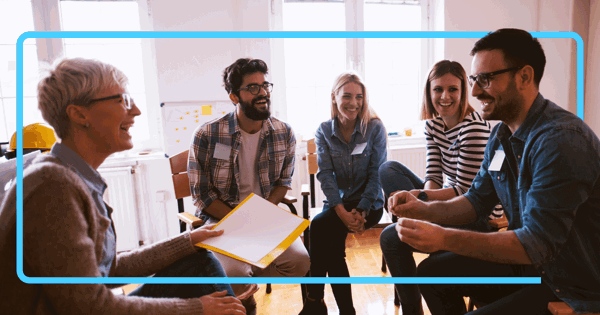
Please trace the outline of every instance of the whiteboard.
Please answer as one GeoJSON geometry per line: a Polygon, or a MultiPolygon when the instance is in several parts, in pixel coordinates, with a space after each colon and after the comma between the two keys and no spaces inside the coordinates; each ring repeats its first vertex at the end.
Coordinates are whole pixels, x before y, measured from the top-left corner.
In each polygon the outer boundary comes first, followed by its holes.
{"type": "Polygon", "coordinates": [[[189,149],[193,136],[195,130],[200,126],[208,122],[221,117],[236,109],[235,105],[229,100],[225,101],[201,101],[179,102],[169,102],[161,103],[161,109],[163,129],[165,153],[170,157],[189,149]]]}

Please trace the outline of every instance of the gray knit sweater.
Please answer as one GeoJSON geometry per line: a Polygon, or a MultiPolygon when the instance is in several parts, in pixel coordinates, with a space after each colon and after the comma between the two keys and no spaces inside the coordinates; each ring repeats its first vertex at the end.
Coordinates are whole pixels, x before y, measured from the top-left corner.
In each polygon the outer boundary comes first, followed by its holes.
{"type": "MultiPolygon", "coordinates": [[[[98,267],[105,233],[111,222],[99,213],[83,180],[73,171],[61,164],[59,160],[48,154],[40,155],[24,172],[23,187],[23,272],[28,277],[101,277],[98,267]]],[[[200,299],[146,298],[113,295],[109,287],[103,284],[24,284],[16,274],[16,188],[13,184],[0,208],[0,313],[9,314],[203,314],[203,307],[200,299]]],[[[195,252],[188,231],[170,239],[117,255],[109,273],[110,277],[145,277],[153,274],[179,259],[195,252]]]]}

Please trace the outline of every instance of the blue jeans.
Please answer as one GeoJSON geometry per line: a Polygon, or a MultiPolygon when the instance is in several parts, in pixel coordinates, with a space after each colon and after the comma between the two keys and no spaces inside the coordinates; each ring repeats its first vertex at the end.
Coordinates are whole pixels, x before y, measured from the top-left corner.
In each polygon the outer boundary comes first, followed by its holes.
{"type": "MultiPolygon", "coordinates": [[[[520,315],[543,315],[550,314],[547,308],[548,302],[558,300],[550,288],[543,283],[539,285],[515,284],[423,284],[419,285],[420,289],[432,315],[457,314],[462,314],[466,313],[465,305],[463,297],[468,296],[487,305],[471,313],[479,315],[499,315],[503,314],[520,315]]],[[[424,260],[417,268],[417,275],[421,277],[480,277],[485,276],[502,277],[539,276],[532,265],[511,265],[488,262],[455,254],[450,252],[439,252],[424,260]]]]}
{"type": "MultiPolygon", "coordinates": [[[[216,257],[210,252],[204,249],[200,249],[195,253],[187,256],[173,263],[155,274],[154,277],[227,277],[216,257]]],[[[128,295],[136,296],[160,298],[196,298],[216,292],[226,290],[228,291],[228,296],[235,296],[229,284],[142,284],[128,295]]]]}
{"type": "MultiPolygon", "coordinates": [[[[322,212],[315,216],[310,225],[310,275],[313,277],[324,277],[328,275],[331,277],[349,277],[349,271],[345,259],[345,243],[347,235],[349,231],[343,223],[333,208],[329,208],[328,204],[325,203],[322,212]]],[[[331,284],[332,290],[341,315],[350,314],[356,314],[353,304],[350,284],[331,284]]],[[[320,300],[324,297],[324,284],[307,284],[308,295],[311,299],[320,300]]],[[[365,229],[368,229],[378,223],[382,215],[382,209],[371,210],[366,218],[365,229]]],[[[358,205],[358,202],[354,203],[344,204],[345,209],[350,211],[358,205]]]]}
{"type": "MultiPolygon", "coordinates": [[[[381,234],[380,239],[380,243],[383,254],[391,275],[394,277],[413,277],[417,275],[417,268],[412,254],[417,250],[402,242],[398,237],[394,224],[387,227],[381,234]]],[[[404,190],[409,191],[415,189],[424,189],[424,182],[420,178],[404,165],[396,161],[387,161],[379,168],[380,181],[387,201],[391,193],[400,190],[404,190]]],[[[396,288],[400,298],[403,314],[419,314],[422,307],[421,302],[421,296],[418,285],[412,284],[396,284],[396,288]]],[[[458,226],[451,226],[455,228],[465,229],[486,232],[490,230],[486,220],[479,220],[476,222],[458,226]]],[[[432,257],[439,253],[432,253],[432,257]]]]}

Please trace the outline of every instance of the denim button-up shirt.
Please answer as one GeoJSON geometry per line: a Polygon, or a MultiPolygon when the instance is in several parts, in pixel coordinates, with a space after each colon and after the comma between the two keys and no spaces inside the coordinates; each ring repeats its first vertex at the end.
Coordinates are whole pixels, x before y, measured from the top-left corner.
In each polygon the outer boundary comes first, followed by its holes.
{"type": "Polygon", "coordinates": [[[111,224],[107,229],[104,241],[102,256],[98,267],[100,272],[103,277],[107,277],[111,268],[113,262],[116,255],[116,234],[114,230],[114,225],[111,218],[112,209],[108,208],[104,202],[103,196],[107,186],[101,175],[75,152],[61,143],[57,142],[53,146],[50,153],[58,158],[64,165],[72,170],[82,178],[88,187],[91,195],[101,215],[111,220],[111,224]]]}
{"type": "Polygon", "coordinates": [[[590,128],[579,118],[538,94],[523,123],[513,135],[505,124],[498,124],[492,131],[480,170],[471,187],[465,196],[475,208],[479,218],[488,216],[497,202],[502,201],[509,224],[508,229],[514,231],[544,283],[554,291],[555,295],[568,304],[577,312],[600,312],[600,141],[590,128]],[[489,165],[498,150],[504,150],[506,157],[499,171],[489,170],[489,165]]]}
{"type": "Polygon", "coordinates": [[[387,160],[387,137],[385,128],[380,119],[371,119],[364,133],[357,122],[349,143],[344,140],[336,118],[321,124],[316,133],[317,158],[319,170],[316,176],[327,199],[325,202],[332,208],[339,204],[351,202],[358,202],[357,208],[364,209],[367,215],[371,209],[377,210],[383,208],[383,193],[380,185],[378,171],[381,164],[387,160]],[[366,142],[366,146],[360,153],[352,154],[357,146],[363,146],[366,142]]]}

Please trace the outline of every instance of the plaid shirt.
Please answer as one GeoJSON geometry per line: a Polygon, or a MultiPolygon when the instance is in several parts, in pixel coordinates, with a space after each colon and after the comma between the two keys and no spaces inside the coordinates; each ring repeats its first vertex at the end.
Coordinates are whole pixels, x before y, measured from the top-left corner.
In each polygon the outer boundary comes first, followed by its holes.
{"type": "MultiPolygon", "coordinates": [[[[190,182],[190,187],[194,202],[197,207],[196,214],[197,216],[217,198],[233,207],[240,203],[239,185],[240,179],[238,155],[240,147],[241,133],[235,110],[222,117],[207,123],[195,130],[188,158],[188,174],[190,182]],[[228,160],[214,157],[217,143],[224,145],[219,147],[230,149],[228,160]]],[[[268,198],[273,187],[278,186],[291,187],[292,176],[294,168],[296,139],[291,128],[288,124],[272,117],[264,121],[259,142],[259,156],[257,168],[262,198],[268,198]]]]}

